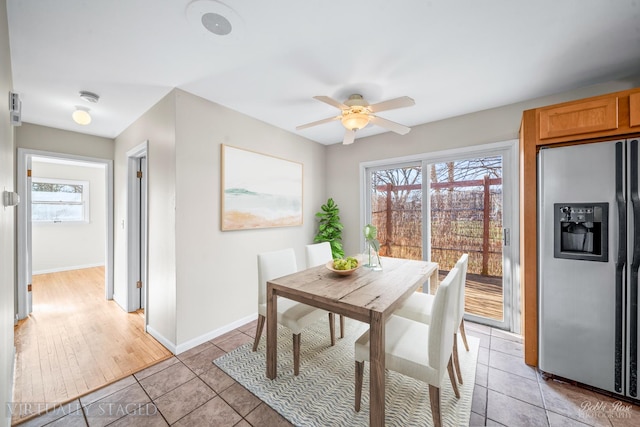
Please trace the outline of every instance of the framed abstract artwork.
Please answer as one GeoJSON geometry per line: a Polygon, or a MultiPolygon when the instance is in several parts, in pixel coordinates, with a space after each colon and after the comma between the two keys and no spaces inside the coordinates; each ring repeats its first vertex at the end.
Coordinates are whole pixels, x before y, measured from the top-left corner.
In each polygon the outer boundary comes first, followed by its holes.
{"type": "Polygon", "coordinates": [[[303,179],[303,167],[301,163],[222,144],[221,153],[221,229],[225,231],[302,225],[303,179]]]}

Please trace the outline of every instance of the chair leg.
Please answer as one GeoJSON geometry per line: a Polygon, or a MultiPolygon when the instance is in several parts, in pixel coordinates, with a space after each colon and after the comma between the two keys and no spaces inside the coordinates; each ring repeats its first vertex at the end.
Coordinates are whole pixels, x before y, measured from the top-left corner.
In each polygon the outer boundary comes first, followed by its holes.
{"type": "Polygon", "coordinates": [[[441,427],[442,425],[440,409],[440,390],[437,386],[429,385],[429,392],[431,407],[432,416],[434,427],[441,427]]]}
{"type": "Polygon", "coordinates": [[[355,361],[355,411],[358,412],[360,411],[361,401],[361,397],[363,384],[364,366],[364,361],[358,362],[360,361],[355,361]]]}
{"type": "Polygon", "coordinates": [[[466,351],[469,351],[469,347],[467,341],[465,329],[464,324],[464,320],[462,319],[459,327],[463,341],[466,351]]]}
{"type": "Polygon", "coordinates": [[[340,315],[340,338],[344,338],[345,324],[345,320],[343,315],[340,315]]]}
{"type": "Polygon", "coordinates": [[[335,346],[335,317],[334,313],[329,312],[331,313],[328,313],[329,318],[330,336],[331,346],[335,346]]]}
{"type": "Polygon", "coordinates": [[[453,362],[455,370],[457,375],[458,381],[461,384],[463,384],[463,380],[460,367],[459,360],[457,341],[457,333],[454,333],[453,347],[452,354],[453,362]]]}
{"type": "Polygon", "coordinates": [[[265,316],[259,315],[256,330],[253,347],[253,351],[254,353],[257,349],[263,330],[265,322],[265,316]]]}
{"type": "Polygon", "coordinates": [[[460,395],[455,378],[453,366],[451,357],[450,357],[447,368],[449,376],[456,398],[460,398],[460,395]]]}
{"type": "Polygon", "coordinates": [[[294,376],[298,376],[299,372],[300,356],[301,334],[293,334],[292,339],[293,337],[293,347],[294,369],[294,376]]]}

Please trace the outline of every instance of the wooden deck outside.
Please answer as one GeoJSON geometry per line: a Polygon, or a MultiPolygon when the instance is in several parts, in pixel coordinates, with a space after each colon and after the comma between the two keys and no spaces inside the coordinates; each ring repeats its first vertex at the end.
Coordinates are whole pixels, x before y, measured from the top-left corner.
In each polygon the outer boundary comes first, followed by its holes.
{"type": "MultiPolygon", "coordinates": [[[[14,404],[45,404],[64,403],[120,379],[171,356],[170,352],[144,331],[144,317],[140,312],[126,313],[115,302],[104,300],[104,268],[92,268],[33,276],[33,313],[26,319],[21,321],[14,329],[16,350],[16,360],[13,399],[14,404]]],[[[12,424],[22,420],[17,410],[13,411],[12,424]]]]}
{"type": "MultiPolygon", "coordinates": [[[[486,276],[475,274],[467,274],[465,293],[465,312],[471,314],[501,321],[503,320],[503,298],[502,277],[486,276]]],[[[449,272],[441,270],[439,273],[439,281],[441,282],[449,272]]],[[[436,289],[431,289],[431,293],[435,293],[436,289]]]]}

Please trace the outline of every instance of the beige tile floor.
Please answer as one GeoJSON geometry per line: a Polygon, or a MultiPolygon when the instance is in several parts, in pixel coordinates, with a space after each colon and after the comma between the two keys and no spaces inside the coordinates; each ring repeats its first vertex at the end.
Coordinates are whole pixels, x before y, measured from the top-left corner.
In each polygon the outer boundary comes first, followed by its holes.
{"type": "MultiPolygon", "coordinates": [[[[280,415],[211,363],[213,359],[253,339],[256,324],[252,322],[240,328],[74,401],[59,410],[28,421],[22,426],[196,426],[269,426],[291,426],[280,415]]],[[[480,339],[476,381],[469,425],[521,427],[536,426],[606,426],[611,427],[640,425],[640,408],[569,384],[543,380],[537,371],[523,363],[521,337],[496,329],[467,322],[467,332],[480,339]]]]}

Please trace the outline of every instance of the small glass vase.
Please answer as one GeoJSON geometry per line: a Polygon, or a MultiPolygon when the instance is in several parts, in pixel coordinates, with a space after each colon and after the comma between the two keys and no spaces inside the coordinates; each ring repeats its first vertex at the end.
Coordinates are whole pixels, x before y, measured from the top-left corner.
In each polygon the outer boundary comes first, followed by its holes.
{"type": "Polygon", "coordinates": [[[382,271],[382,266],[379,254],[378,252],[372,244],[367,242],[365,245],[365,251],[363,255],[364,267],[370,268],[375,271],[382,271]]]}

